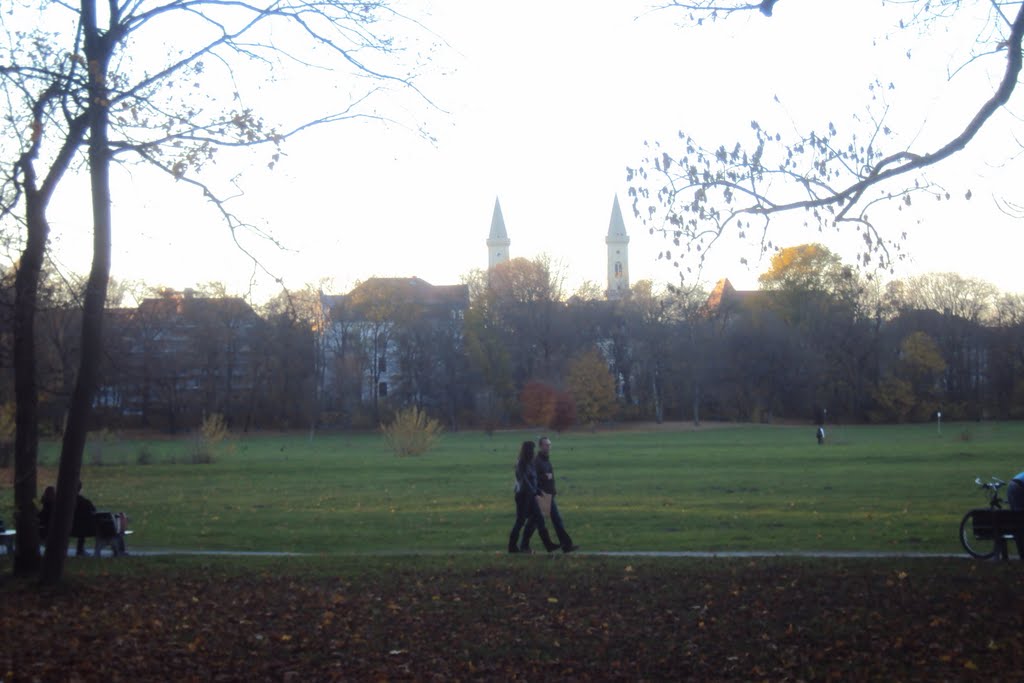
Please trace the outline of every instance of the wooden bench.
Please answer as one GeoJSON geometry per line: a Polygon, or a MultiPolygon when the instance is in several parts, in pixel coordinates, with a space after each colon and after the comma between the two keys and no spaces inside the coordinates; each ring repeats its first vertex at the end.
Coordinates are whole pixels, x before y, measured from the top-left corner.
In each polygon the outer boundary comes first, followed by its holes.
{"type": "MultiPolygon", "coordinates": [[[[95,556],[100,557],[103,548],[109,547],[115,557],[120,555],[127,554],[125,538],[133,533],[132,530],[121,528],[123,524],[119,515],[111,512],[104,511],[93,513],[92,528],[79,529],[75,531],[84,531],[81,537],[95,537],[95,556]]],[[[5,549],[7,554],[13,555],[16,535],[16,530],[5,528],[2,520],[0,520],[0,543],[5,549]]],[[[74,534],[71,538],[77,538],[74,534]]]]}
{"type": "MultiPolygon", "coordinates": [[[[973,512],[972,521],[974,536],[980,540],[989,540],[994,539],[999,547],[1000,556],[1004,559],[1008,559],[1008,541],[1013,541],[1017,535],[1024,539],[1024,511],[1018,510],[987,509],[980,509],[973,512]]],[[[1018,552],[1024,552],[1024,549],[1018,548],[1018,552]]]]}

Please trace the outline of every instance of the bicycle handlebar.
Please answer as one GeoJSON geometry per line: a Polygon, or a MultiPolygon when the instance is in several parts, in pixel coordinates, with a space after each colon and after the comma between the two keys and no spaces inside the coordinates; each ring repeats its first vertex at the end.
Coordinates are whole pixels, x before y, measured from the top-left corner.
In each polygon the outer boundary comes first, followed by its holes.
{"type": "Polygon", "coordinates": [[[976,477],[975,482],[979,487],[986,489],[991,489],[995,491],[1004,486],[1006,482],[992,475],[990,482],[982,482],[980,477],[976,477]]]}

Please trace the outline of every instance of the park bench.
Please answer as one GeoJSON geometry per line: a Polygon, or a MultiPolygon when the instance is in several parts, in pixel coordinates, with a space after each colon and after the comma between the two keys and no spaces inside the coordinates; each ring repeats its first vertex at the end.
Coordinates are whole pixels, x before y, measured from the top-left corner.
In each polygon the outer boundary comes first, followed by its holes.
{"type": "Polygon", "coordinates": [[[13,529],[9,530],[5,528],[3,520],[0,520],[0,545],[2,545],[8,555],[13,555],[14,551],[14,545],[16,533],[13,529]]]}
{"type": "Polygon", "coordinates": [[[1024,511],[1016,510],[990,509],[974,510],[972,519],[974,535],[980,540],[994,539],[999,546],[999,553],[1003,559],[1008,559],[1007,542],[1013,540],[1015,534],[1024,534],[1024,511]]]}
{"type": "MultiPolygon", "coordinates": [[[[103,548],[109,547],[115,557],[127,553],[125,537],[132,534],[131,530],[125,528],[125,518],[123,514],[102,511],[93,513],[92,525],[75,531],[80,532],[82,537],[95,537],[95,556],[100,557],[103,548]]],[[[2,520],[0,520],[0,543],[9,555],[13,555],[16,531],[5,528],[2,520]]]]}

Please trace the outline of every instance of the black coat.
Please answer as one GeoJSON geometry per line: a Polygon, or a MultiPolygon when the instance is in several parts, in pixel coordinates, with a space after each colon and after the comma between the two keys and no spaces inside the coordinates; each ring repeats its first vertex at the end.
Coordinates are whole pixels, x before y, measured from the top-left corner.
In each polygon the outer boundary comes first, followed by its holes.
{"type": "Polygon", "coordinates": [[[534,459],[534,464],[537,477],[537,485],[541,492],[552,495],[556,495],[555,482],[553,472],[553,467],[548,455],[543,454],[538,454],[534,459]]]}
{"type": "Polygon", "coordinates": [[[539,494],[536,471],[532,463],[528,464],[524,468],[518,461],[515,468],[516,486],[516,494],[520,495],[533,497],[539,494]]]}
{"type": "Polygon", "coordinates": [[[75,506],[71,532],[71,536],[76,537],[95,536],[95,531],[94,514],[96,511],[94,504],[88,499],[83,496],[78,495],[75,506]]]}

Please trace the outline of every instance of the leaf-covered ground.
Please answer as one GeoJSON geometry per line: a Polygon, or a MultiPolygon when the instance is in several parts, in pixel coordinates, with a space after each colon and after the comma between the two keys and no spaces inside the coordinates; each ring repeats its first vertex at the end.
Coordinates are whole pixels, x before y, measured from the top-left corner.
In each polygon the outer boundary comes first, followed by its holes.
{"type": "Polygon", "coordinates": [[[1020,611],[1024,582],[1023,563],[980,563],[967,560],[642,560],[536,556],[490,558],[485,561],[389,559],[333,567],[328,559],[314,568],[284,563],[225,568],[215,562],[155,563],[123,571],[136,557],[73,574],[66,585],[43,591],[28,583],[6,579],[0,589],[0,681],[160,681],[597,680],[878,681],[1024,680],[1024,639],[1020,611]]]}

